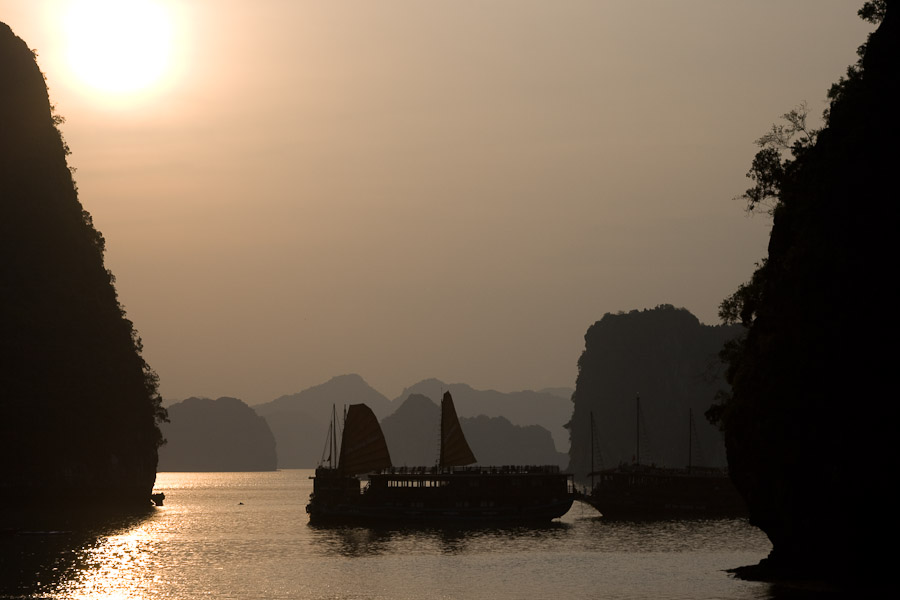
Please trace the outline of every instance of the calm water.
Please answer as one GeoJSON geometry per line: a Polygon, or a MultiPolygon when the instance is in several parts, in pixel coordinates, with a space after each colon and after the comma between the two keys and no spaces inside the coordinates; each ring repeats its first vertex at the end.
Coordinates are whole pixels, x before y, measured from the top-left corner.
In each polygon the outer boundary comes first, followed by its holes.
{"type": "Polygon", "coordinates": [[[166,505],[145,516],[108,523],[87,534],[70,531],[38,532],[2,536],[0,597],[122,599],[153,598],[319,599],[524,598],[771,598],[785,595],[769,585],[737,581],[722,570],[759,561],[771,548],[765,536],[741,520],[640,523],[605,522],[588,506],[577,503],[562,520],[547,527],[461,530],[419,529],[322,528],[309,526],[304,507],[311,489],[310,470],[285,470],[272,473],[160,473],[156,490],[166,492],[166,505]]]}

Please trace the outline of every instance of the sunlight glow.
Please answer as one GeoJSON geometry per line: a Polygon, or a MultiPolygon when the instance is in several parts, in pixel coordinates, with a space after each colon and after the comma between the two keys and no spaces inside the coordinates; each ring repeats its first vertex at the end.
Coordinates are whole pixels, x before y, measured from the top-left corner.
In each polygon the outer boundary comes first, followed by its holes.
{"type": "Polygon", "coordinates": [[[73,0],[63,16],[67,40],[67,55],[70,68],[78,79],[98,92],[108,95],[128,95],[144,92],[159,84],[171,69],[173,58],[173,19],[170,11],[164,3],[153,0],[73,0]]]}

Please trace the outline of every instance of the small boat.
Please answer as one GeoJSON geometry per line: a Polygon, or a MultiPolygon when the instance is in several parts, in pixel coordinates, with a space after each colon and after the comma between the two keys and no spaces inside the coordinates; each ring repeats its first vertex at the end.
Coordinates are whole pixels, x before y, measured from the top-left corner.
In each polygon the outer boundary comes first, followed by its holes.
{"type": "Polygon", "coordinates": [[[489,467],[471,466],[476,460],[463,434],[450,393],[446,392],[442,398],[439,464],[431,467],[393,467],[381,428],[373,412],[364,404],[350,405],[347,411],[337,464],[333,466],[331,458],[337,455],[337,432],[334,418],[329,434],[330,453],[327,466],[318,466],[313,477],[313,491],[306,509],[311,522],[344,521],[378,522],[399,521],[433,521],[454,523],[491,522],[521,523],[548,522],[565,514],[570,508],[575,497],[573,475],[560,472],[558,466],[509,466],[489,467]],[[368,476],[364,487],[360,475],[368,476]]]}
{"type": "Polygon", "coordinates": [[[745,516],[747,512],[746,504],[729,478],[727,470],[713,467],[701,467],[692,465],[692,454],[694,422],[689,412],[688,449],[688,467],[683,469],[640,464],[640,397],[637,401],[636,460],[635,464],[621,464],[617,467],[597,470],[593,470],[594,454],[594,431],[593,414],[591,414],[591,482],[590,492],[576,494],[578,499],[591,505],[607,518],[659,518],[727,516],[745,516]]]}

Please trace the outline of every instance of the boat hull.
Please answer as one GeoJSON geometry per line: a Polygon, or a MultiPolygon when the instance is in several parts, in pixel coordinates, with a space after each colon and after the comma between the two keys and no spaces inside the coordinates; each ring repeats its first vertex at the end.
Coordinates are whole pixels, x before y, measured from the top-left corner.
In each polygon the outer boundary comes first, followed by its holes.
{"type": "Polygon", "coordinates": [[[720,471],[708,469],[693,471],[655,468],[651,467],[632,467],[606,470],[600,473],[600,481],[589,494],[578,494],[578,499],[591,505],[607,518],[678,518],[682,517],[731,516],[747,516],[746,504],[728,477],[720,471]]]}
{"type": "Polygon", "coordinates": [[[556,467],[503,467],[499,468],[427,469],[394,469],[370,476],[367,485],[361,489],[359,478],[343,476],[320,469],[314,479],[314,491],[306,508],[312,522],[352,521],[357,522],[438,522],[461,523],[532,523],[547,522],[561,517],[569,510],[575,498],[571,476],[560,472],[556,467]]]}

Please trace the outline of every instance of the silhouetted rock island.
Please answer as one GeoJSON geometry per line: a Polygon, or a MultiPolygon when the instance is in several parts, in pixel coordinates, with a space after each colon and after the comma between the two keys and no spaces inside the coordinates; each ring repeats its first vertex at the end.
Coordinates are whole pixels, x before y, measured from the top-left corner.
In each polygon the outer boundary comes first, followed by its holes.
{"type": "Polygon", "coordinates": [[[223,397],[216,400],[192,397],[169,407],[169,422],[163,425],[162,430],[168,443],[159,450],[159,471],[262,471],[275,470],[277,464],[275,439],[266,421],[240,399],[223,397]]]}
{"type": "Polygon", "coordinates": [[[900,132],[900,35],[896,2],[867,2],[860,15],[880,24],[865,46],[860,60],[828,94],[831,101],[824,128],[817,132],[796,130],[796,138],[772,145],[764,140],[749,173],[757,184],[745,194],[751,206],[767,202],[774,217],[767,257],[748,282],[722,304],[722,317],[745,325],[746,335],[725,350],[733,395],[710,412],[724,427],[731,477],[748,502],[751,522],[766,532],[774,545],[770,557],[758,567],[742,573],[762,578],[809,577],[842,580],[854,589],[892,576],[892,523],[895,510],[893,485],[896,427],[892,412],[893,390],[885,381],[895,369],[895,357],[889,349],[897,333],[893,320],[895,294],[888,289],[896,258],[897,139],[900,132]]]}
{"type": "Polygon", "coordinates": [[[570,469],[582,479],[591,467],[591,412],[595,423],[594,468],[613,467],[635,461],[637,424],[636,397],[640,393],[642,418],[640,463],[682,468],[688,466],[689,440],[693,442],[692,464],[696,466],[724,466],[726,461],[722,434],[707,422],[704,415],[717,391],[726,387],[718,354],[725,342],[739,334],[739,326],[705,326],[686,309],[663,305],[652,309],[605,315],[590,327],[585,335],[585,348],[578,362],[579,371],[573,396],[574,410],[569,427],[571,438],[570,469]],[[696,437],[689,434],[691,410],[696,437]]]}
{"type": "Polygon", "coordinates": [[[62,121],[52,111],[44,78],[36,63],[34,52],[4,24],[0,23],[0,268],[0,478],[0,504],[69,505],[83,503],[147,507],[155,478],[158,447],[162,439],[157,423],[166,416],[157,393],[157,377],[141,357],[141,343],[117,298],[112,275],[104,266],[104,240],[81,205],[66,157],[69,151],[57,126],[62,121]]]}

